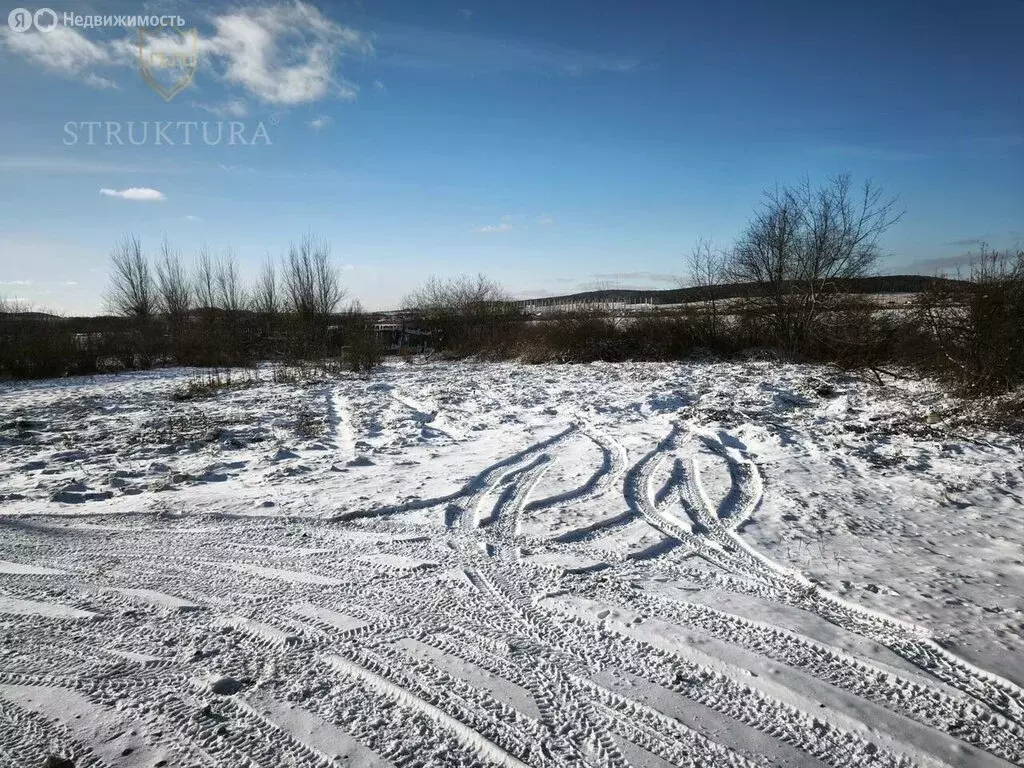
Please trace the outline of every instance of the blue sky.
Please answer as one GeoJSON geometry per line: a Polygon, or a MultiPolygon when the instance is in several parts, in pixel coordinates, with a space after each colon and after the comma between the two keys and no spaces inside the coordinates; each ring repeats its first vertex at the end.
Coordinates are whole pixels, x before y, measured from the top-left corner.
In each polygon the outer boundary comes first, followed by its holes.
{"type": "MultiPolygon", "coordinates": [[[[766,187],[845,171],[874,180],[899,197],[907,215],[885,236],[883,272],[934,272],[984,241],[1009,248],[1024,237],[1024,0],[963,0],[831,2],[649,2],[364,0],[350,3],[49,2],[49,8],[81,14],[179,14],[197,33],[198,64],[191,84],[167,102],[145,83],[139,71],[137,31],[129,28],[13,32],[3,21],[13,6],[0,7],[0,294],[70,313],[99,311],[110,249],[120,236],[134,232],[154,254],[164,235],[190,259],[204,243],[217,252],[231,249],[249,274],[308,232],[328,238],[351,295],[369,308],[389,308],[428,276],[484,272],[520,295],[556,294],[601,285],[670,287],[684,271],[683,256],[700,236],[727,245],[744,225],[766,187]],[[246,143],[221,144],[182,146],[180,129],[169,134],[175,146],[154,145],[152,122],[240,121],[246,143]],[[150,124],[144,145],[105,145],[105,127],[88,146],[82,122],[150,124]],[[251,141],[260,122],[270,143],[251,141]]],[[[146,45],[181,51],[181,38],[164,37],[146,45]]]]}

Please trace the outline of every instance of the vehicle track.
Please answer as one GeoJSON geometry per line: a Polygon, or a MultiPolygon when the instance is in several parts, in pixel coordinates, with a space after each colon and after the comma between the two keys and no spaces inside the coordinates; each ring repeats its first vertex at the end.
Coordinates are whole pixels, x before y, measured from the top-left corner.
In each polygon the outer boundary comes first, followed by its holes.
{"type": "Polygon", "coordinates": [[[649,477],[666,450],[675,448],[679,427],[674,428],[637,469],[632,492],[636,499],[636,509],[653,525],[678,540],[711,563],[729,572],[751,579],[762,587],[767,597],[812,611],[838,626],[875,640],[946,683],[973,697],[1017,725],[1024,725],[1024,691],[1012,683],[982,670],[950,653],[928,637],[923,629],[849,602],[820,588],[798,572],[775,563],[746,544],[735,531],[759,505],[762,492],[760,474],[751,461],[738,462],[729,455],[721,444],[706,434],[697,434],[695,438],[728,461],[733,488],[721,506],[714,505],[701,484],[700,473],[691,455],[672,476],[678,487],[681,506],[694,525],[688,532],[650,497],[649,477]],[[736,485],[746,482],[754,487],[745,491],[736,489],[736,485]]]}
{"type": "MultiPolygon", "coordinates": [[[[848,713],[822,710],[802,692],[752,676],[709,653],[644,634],[644,624],[678,626],[792,668],[873,707],[880,706],[989,754],[965,753],[963,764],[1024,763],[1024,700],[1017,686],[960,660],[912,625],[842,600],[755,550],[742,538],[741,527],[763,504],[765,482],[755,461],[726,436],[674,421],[658,443],[635,461],[604,429],[580,419],[484,468],[452,494],[382,508],[371,505],[321,520],[214,518],[204,530],[172,516],[147,522],[111,517],[109,527],[74,537],[43,526],[6,527],[0,593],[9,601],[3,620],[10,653],[0,655],[0,684],[73,691],[99,711],[142,723],[160,748],[194,744],[193,764],[328,766],[334,756],[254,703],[262,696],[344,729],[354,742],[398,768],[439,765],[577,766],[627,768],[641,752],[674,765],[765,766],[771,764],[738,735],[731,742],[638,695],[645,684],[760,739],[759,745],[784,744],[799,766],[930,768],[944,763],[925,749],[873,733],[848,713]],[[885,646],[924,671],[902,671],[792,631],[643,588],[657,579],[730,590],[802,609],[885,646]],[[523,535],[522,515],[557,514],[561,505],[590,505],[613,496],[627,511],[558,541],[523,535]],[[627,524],[652,526],[680,546],[655,550],[644,560],[610,557],[595,544],[627,524]],[[564,443],[573,434],[595,443],[594,466],[575,468],[583,482],[566,492],[538,498],[544,474],[574,454],[564,443]],[[589,574],[553,567],[539,556],[592,555],[605,570],[589,574]],[[617,605],[637,614],[635,623],[587,612],[591,604],[617,605]],[[705,461],[721,461],[728,489],[701,481],[705,461]],[[474,684],[454,667],[462,662],[495,677],[493,689],[474,684]],[[411,640],[438,651],[439,658],[410,655],[402,645],[411,640]],[[435,508],[439,516],[432,526],[402,513],[435,508]],[[237,693],[214,693],[217,682],[237,683],[237,693]],[[501,695],[501,680],[515,687],[520,701],[501,695]],[[448,527],[437,524],[452,509],[448,527]]],[[[0,761],[27,766],[56,741],[83,766],[104,766],[73,729],[55,724],[0,696],[0,761]]],[[[350,401],[341,387],[324,391],[334,446],[342,456],[356,455],[350,401]]]]}

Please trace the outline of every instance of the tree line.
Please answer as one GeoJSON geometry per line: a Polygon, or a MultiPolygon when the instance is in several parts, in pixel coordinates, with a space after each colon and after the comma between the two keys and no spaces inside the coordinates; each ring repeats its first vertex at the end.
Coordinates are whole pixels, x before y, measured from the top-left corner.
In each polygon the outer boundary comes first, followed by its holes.
{"type": "Polygon", "coordinates": [[[1024,384],[1024,250],[995,251],[985,247],[968,259],[967,274],[917,281],[914,299],[896,307],[883,305],[876,298],[850,289],[874,277],[883,254],[879,240],[903,216],[897,200],[869,181],[859,185],[846,173],[817,184],[807,182],[770,189],[734,243],[723,247],[701,239],[686,257],[685,305],[622,312],[595,307],[531,314],[497,284],[483,276],[442,281],[433,279],[406,299],[405,307],[430,332],[436,350],[458,356],[512,357],[533,362],[584,362],[596,360],[673,360],[707,352],[727,357],[755,347],[785,359],[824,362],[881,373],[898,366],[946,379],[960,392],[969,395],[999,394],[1024,384]]]}
{"type": "MultiPolygon", "coordinates": [[[[681,359],[702,351],[729,356],[755,347],[788,359],[826,362],[878,371],[905,365],[946,379],[964,393],[981,395],[1008,391],[1024,382],[1024,252],[981,249],[959,280],[932,279],[906,304],[891,308],[850,289],[875,275],[882,256],[881,236],[903,216],[896,200],[870,181],[858,185],[846,174],[813,185],[810,181],[769,189],[734,243],[722,247],[702,239],[685,258],[687,303],[618,313],[597,309],[535,314],[487,276],[430,279],[405,298],[399,322],[422,331],[436,355],[565,362],[681,359]]],[[[111,317],[70,320],[29,315],[0,304],[0,377],[39,377],[158,365],[235,366],[266,360],[318,361],[360,370],[374,367],[384,352],[370,317],[355,302],[343,308],[346,292],[330,256],[330,243],[312,236],[304,237],[277,260],[267,259],[255,279],[247,285],[231,251],[215,256],[203,248],[190,263],[165,239],[151,258],[138,238],[130,234],[114,247],[106,301],[111,317]]]]}
{"type": "Polygon", "coordinates": [[[254,365],[265,360],[329,363],[357,370],[375,366],[382,355],[371,322],[356,302],[342,308],[346,293],[330,255],[330,243],[310,235],[293,244],[278,262],[267,258],[253,284],[245,284],[236,258],[230,251],[216,256],[203,247],[190,265],[165,237],[154,258],[145,252],[139,237],[130,234],[117,243],[111,255],[109,282],[104,298],[109,317],[67,319],[18,311],[18,307],[0,305],[0,375],[19,379],[171,365],[223,367],[254,365]]]}

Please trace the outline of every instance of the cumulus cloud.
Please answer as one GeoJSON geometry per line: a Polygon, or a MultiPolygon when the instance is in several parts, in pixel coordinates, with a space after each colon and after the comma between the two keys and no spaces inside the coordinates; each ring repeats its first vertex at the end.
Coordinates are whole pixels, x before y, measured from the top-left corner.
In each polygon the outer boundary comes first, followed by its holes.
{"type": "Polygon", "coordinates": [[[487,225],[474,228],[474,231],[480,233],[495,233],[511,231],[513,229],[510,215],[506,215],[501,218],[500,224],[487,225]]]}
{"type": "MultiPolygon", "coordinates": [[[[331,97],[350,101],[358,95],[358,87],[338,75],[337,68],[342,57],[373,53],[372,41],[360,31],[334,22],[310,4],[298,1],[236,8],[211,16],[213,33],[190,39],[175,30],[147,36],[144,49],[148,55],[197,55],[221,80],[241,88],[260,102],[288,106],[331,97]]],[[[139,42],[135,34],[111,40],[91,40],[76,29],[59,26],[49,33],[32,32],[18,33],[7,27],[0,28],[0,41],[6,49],[48,71],[66,75],[87,75],[87,85],[103,88],[116,87],[112,81],[91,71],[97,67],[138,66],[139,42]]],[[[223,107],[226,115],[241,116],[231,101],[223,107]]]]}
{"type": "Polygon", "coordinates": [[[67,75],[78,75],[90,67],[114,63],[112,55],[106,46],[92,42],[77,30],[59,25],[50,32],[15,32],[7,26],[0,28],[0,36],[6,48],[21,56],[30,62],[50,71],[67,75]]]}
{"type": "Polygon", "coordinates": [[[94,88],[101,89],[120,90],[120,86],[116,82],[112,80],[90,72],[84,79],[84,83],[89,86],[94,88]]]}
{"type": "Polygon", "coordinates": [[[133,187],[120,190],[106,188],[100,189],[100,195],[134,201],[162,201],[166,199],[164,194],[157,190],[151,188],[139,187],[133,187]]]}
{"type": "Polygon", "coordinates": [[[325,115],[321,115],[306,124],[313,130],[318,132],[330,124],[331,118],[325,115]]]}
{"type": "Polygon", "coordinates": [[[241,86],[261,100],[269,103],[286,105],[315,101],[330,95],[346,99],[354,98],[356,91],[353,85],[337,78],[334,73],[335,64],[343,55],[372,53],[372,43],[360,32],[332,21],[311,5],[296,1],[292,4],[239,10],[213,18],[216,36],[205,41],[205,48],[223,60],[225,80],[241,86]]]}

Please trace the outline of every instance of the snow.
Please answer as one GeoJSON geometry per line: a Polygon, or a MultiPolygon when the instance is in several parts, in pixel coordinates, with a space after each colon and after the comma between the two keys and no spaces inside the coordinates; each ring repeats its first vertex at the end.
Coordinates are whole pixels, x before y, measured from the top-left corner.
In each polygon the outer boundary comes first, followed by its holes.
{"type": "Polygon", "coordinates": [[[0,729],[0,764],[31,765],[51,753],[116,765],[532,765],[1004,766],[1024,763],[1024,461],[1020,439],[966,424],[962,405],[928,382],[897,380],[884,386],[821,367],[752,360],[732,363],[545,365],[391,362],[374,373],[278,381],[264,368],[258,385],[183,404],[169,397],[192,373],[182,370],[0,385],[0,729]],[[232,680],[230,695],[210,692],[215,680],[232,680]]]}
{"type": "Polygon", "coordinates": [[[82,620],[88,620],[96,618],[97,614],[87,611],[79,610],[61,603],[46,601],[16,599],[0,593],[0,614],[7,614],[24,616],[35,615],[54,618],[62,618],[82,620]]]}
{"type": "Polygon", "coordinates": [[[59,570],[50,568],[45,568],[22,563],[17,563],[0,561],[0,574],[17,575],[61,575],[63,572],[59,570]]]}

